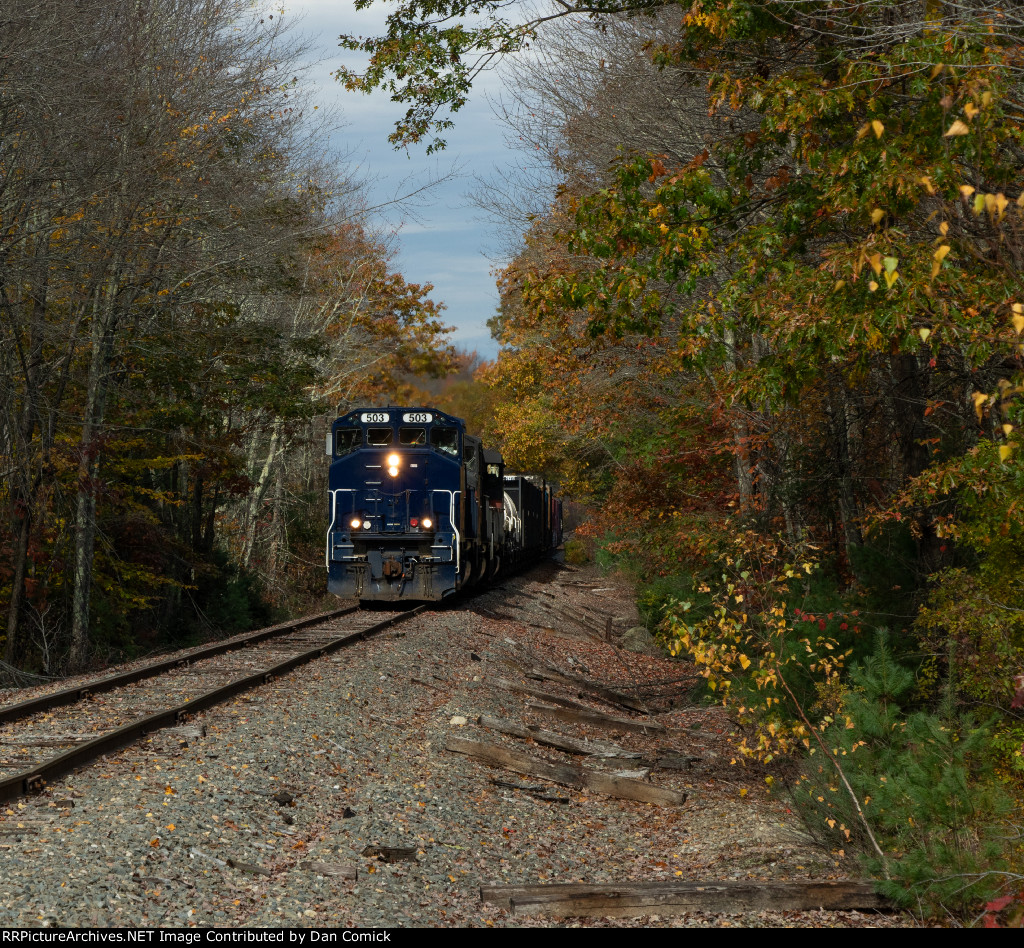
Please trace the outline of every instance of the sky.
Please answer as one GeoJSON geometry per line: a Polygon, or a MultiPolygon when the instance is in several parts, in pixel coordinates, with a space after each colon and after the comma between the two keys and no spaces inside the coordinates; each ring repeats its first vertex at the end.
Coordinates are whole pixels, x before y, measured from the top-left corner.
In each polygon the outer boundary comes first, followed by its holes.
{"type": "Polygon", "coordinates": [[[377,217],[384,226],[397,230],[395,267],[408,282],[434,284],[433,299],[446,305],[444,320],[457,328],[450,338],[461,348],[493,359],[498,347],[485,325],[496,309],[498,300],[492,269],[501,264],[494,227],[468,199],[475,185],[474,175],[489,176],[492,170],[515,162],[515,153],[504,146],[503,130],[494,117],[487,99],[500,93],[500,78],[494,73],[484,74],[466,106],[455,115],[455,128],[446,134],[448,149],[428,158],[425,144],[406,151],[395,151],[386,139],[405,110],[385,93],[364,94],[347,92],[330,74],[342,64],[359,67],[357,55],[337,48],[339,34],[379,35],[386,17],[386,7],[356,13],[350,0],[285,0],[274,8],[284,10],[285,22],[299,20],[297,31],[313,40],[322,62],[311,67],[304,78],[316,104],[337,108],[343,127],[332,135],[332,150],[350,154],[367,180],[372,204],[385,204],[433,179],[451,176],[407,205],[383,207],[377,217]]]}

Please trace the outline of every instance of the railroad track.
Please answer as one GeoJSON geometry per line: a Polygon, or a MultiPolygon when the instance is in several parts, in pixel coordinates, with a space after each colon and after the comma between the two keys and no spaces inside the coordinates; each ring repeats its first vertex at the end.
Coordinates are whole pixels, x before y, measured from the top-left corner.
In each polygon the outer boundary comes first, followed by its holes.
{"type": "Polygon", "coordinates": [[[52,780],[158,730],[182,725],[193,715],[280,676],[309,661],[358,642],[424,612],[426,604],[416,608],[383,614],[353,607],[285,623],[205,647],[198,648],[125,672],[0,708],[0,802],[42,790],[52,780]]]}

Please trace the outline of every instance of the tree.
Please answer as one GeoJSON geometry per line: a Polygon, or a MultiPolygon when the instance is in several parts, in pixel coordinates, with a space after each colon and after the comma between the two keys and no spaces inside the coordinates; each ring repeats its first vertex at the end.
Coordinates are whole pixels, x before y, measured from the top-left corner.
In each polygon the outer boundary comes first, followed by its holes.
{"type": "Polygon", "coordinates": [[[326,180],[303,155],[302,124],[288,84],[279,79],[291,56],[276,25],[262,24],[244,0],[62,4],[40,1],[17,9],[5,23],[0,118],[5,124],[0,153],[0,211],[2,215],[0,313],[5,331],[4,450],[13,474],[7,497],[15,525],[6,646],[8,660],[18,657],[25,620],[26,584],[34,563],[31,544],[73,543],[58,555],[70,580],[69,630],[72,665],[82,665],[89,647],[98,521],[105,457],[116,442],[109,419],[120,395],[145,382],[151,343],[180,331],[188,311],[225,312],[266,285],[298,236],[320,224],[326,180]],[[69,492],[75,501],[55,519],[74,527],[49,539],[42,504],[67,505],[69,492]],[[38,67],[51,43],[63,52],[51,70],[38,67]]]}

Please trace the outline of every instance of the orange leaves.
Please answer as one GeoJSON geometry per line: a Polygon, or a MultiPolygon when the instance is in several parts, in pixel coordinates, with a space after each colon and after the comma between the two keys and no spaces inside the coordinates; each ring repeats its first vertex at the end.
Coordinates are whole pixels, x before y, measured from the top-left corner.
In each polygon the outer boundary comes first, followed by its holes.
{"type": "Polygon", "coordinates": [[[710,156],[709,149],[705,148],[689,162],[684,166],[683,171],[686,172],[692,171],[697,169],[704,165],[710,156]]]}
{"type": "Polygon", "coordinates": [[[789,168],[784,165],[777,173],[771,176],[765,181],[764,188],[766,192],[770,193],[787,184],[791,179],[789,168]]]}

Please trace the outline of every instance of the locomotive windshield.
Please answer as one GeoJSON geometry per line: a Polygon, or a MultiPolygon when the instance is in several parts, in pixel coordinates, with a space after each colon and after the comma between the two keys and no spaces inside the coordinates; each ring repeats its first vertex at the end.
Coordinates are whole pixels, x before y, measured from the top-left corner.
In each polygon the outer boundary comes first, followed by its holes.
{"type": "Polygon", "coordinates": [[[355,428],[343,428],[337,430],[335,434],[335,456],[340,457],[350,453],[360,447],[362,439],[362,433],[361,429],[355,428]]]}
{"type": "Polygon", "coordinates": [[[394,432],[392,428],[369,428],[367,431],[367,444],[370,446],[386,446],[392,444],[394,432]]]}
{"type": "Polygon", "coordinates": [[[403,427],[399,429],[400,444],[413,446],[426,444],[426,428],[417,428],[403,427]]]}
{"type": "Polygon", "coordinates": [[[436,426],[431,429],[430,436],[431,445],[436,449],[454,457],[458,456],[458,444],[459,438],[457,429],[453,428],[439,427],[436,426]]]}

